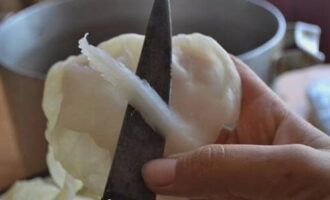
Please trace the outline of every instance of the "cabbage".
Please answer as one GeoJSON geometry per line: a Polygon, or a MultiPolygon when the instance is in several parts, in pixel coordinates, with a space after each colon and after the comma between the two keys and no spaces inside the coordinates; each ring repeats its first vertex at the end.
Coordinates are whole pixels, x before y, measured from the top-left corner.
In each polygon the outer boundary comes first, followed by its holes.
{"type": "MultiPolygon", "coordinates": [[[[14,184],[9,191],[4,194],[1,198],[1,200],[97,200],[88,197],[76,196],[75,192],[66,186],[62,189],[58,188],[51,180],[47,179],[36,178],[28,181],[20,181],[14,184]]],[[[65,183],[69,185],[72,180],[66,179],[67,183],[65,183]]]]}
{"type": "Polygon", "coordinates": [[[39,178],[29,181],[23,181],[15,183],[9,191],[1,197],[1,200],[37,200],[35,199],[42,200],[54,200],[59,191],[59,190],[55,185],[51,183],[46,180],[43,180],[39,178]]]}
{"type": "MultiPolygon", "coordinates": [[[[241,84],[239,76],[233,63],[226,51],[212,38],[200,34],[184,35],[179,35],[173,38],[173,54],[170,104],[169,108],[147,83],[134,75],[137,66],[143,43],[144,37],[136,34],[125,34],[112,39],[101,44],[97,48],[89,44],[85,37],[80,42],[83,55],[69,57],[67,60],[56,63],[50,70],[47,76],[44,93],[43,108],[48,121],[46,136],[49,145],[48,164],[52,178],[56,184],[47,185],[35,184],[35,180],[12,188],[18,194],[28,192],[28,187],[34,187],[29,192],[39,194],[35,199],[41,199],[42,191],[48,195],[45,200],[70,200],[84,197],[88,199],[100,199],[103,192],[108,174],[110,169],[127,104],[129,103],[140,111],[150,126],[166,137],[166,155],[188,151],[214,142],[222,128],[235,124],[239,114],[241,97],[241,84]]],[[[9,192],[1,200],[16,200],[9,192]]],[[[179,198],[158,196],[158,200],[173,200],[179,198]]]]}

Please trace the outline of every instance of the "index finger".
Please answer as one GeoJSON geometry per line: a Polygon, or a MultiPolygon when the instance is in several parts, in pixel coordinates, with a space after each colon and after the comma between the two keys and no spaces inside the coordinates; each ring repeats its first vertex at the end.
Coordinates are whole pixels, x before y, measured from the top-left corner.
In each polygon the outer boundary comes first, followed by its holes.
{"type": "Polygon", "coordinates": [[[249,144],[259,144],[263,145],[278,144],[296,144],[301,143],[316,148],[327,148],[329,137],[328,137],[309,123],[289,110],[283,101],[243,62],[233,56],[232,58],[240,75],[242,83],[242,104],[239,123],[234,135],[236,136],[238,143],[249,144]]]}

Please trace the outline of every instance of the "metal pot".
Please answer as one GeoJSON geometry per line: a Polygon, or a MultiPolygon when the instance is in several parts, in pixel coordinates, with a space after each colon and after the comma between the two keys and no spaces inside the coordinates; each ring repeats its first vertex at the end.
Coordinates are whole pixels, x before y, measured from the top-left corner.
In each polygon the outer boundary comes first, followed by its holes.
{"type": "MultiPolygon", "coordinates": [[[[65,58],[69,55],[78,53],[77,40],[82,37],[84,33],[90,32],[92,41],[98,43],[119,34],[129,32],[144,33],[148,17],[153,0],[142,0],[138,3],[134,0],[59,0],[40,4],[29,8],[7,19],[0,28],[0,60],[5,68],[25,76],[36,78],[44,78],[50,65],[59,60],[65,58]]],[[[177,0],[172,2],[173,27],[174,33],[185,33],[200,32],[212,36],[231,53],[239,56],[245,61],[266,81],[270,81],[269,67],[280,49],[279,45],[284,36],[286,24],[282,14],[274,7],[265,1],[227,0],[177,0]]]]}
{"type": "MultiPolygon", "coordinates": [[[[53,63],[73,54],[78,54],[77,42],[86,32],[90,32],[90,39],[92,43],[96,44],[122,33],[144,33],[146,25],[152,4],[152,0],[59,0],[38,4],[26,9],[6,19],[0,26],[0,57],[2,82],[5,89],[13,123],[15,128],[15,134],[26,165],[27,173],[33,173],[44,167],[44,158],[46,150],[46,143],[43,139],[43,134],[45,127],[45,121],[41,109],[41,102],[43,86],[43,80],[49,68],[53,63]]],[[[247,63],[264,81],[269,82],[272,76],[272,64],[277,58],[281,51],[281,42],[285,34],[286,24],[283,16],[275,7],[263,0],[256,1],[238,0],[172,0],[173,33],[185,33],[200,32],[213,37],[231,53],[237,55],[247,63]]]]}

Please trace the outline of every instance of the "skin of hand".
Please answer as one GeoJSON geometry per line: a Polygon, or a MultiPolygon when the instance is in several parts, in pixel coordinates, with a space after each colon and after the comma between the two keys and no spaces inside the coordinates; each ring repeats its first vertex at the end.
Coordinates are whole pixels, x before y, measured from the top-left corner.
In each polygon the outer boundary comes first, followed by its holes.
{"type": "Polygon", "coordinates": [[[167,158],[151,161],[144,166],[142,173],[147,186],[153,191],[159,194],[195,199],[208,200],[282,200],[290,199],[301,200],[314,199],[330,199],[330,138],[326,135],[287,109],[283,102],[241,61],[233,57],[234,62],[241,77],[243,93],[241,111],[237,126],[233,131],[226,130],[222,131],[216,144],[202,147],[194,151],[177,155],[167,158]]]}

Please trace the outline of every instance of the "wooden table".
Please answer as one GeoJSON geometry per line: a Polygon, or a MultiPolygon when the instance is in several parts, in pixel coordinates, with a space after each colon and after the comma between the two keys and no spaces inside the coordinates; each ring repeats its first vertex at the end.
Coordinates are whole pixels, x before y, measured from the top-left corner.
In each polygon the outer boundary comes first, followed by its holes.
{"type": "Polygon", "coordinates": [[[14,135],[14,131],[10,122],[9,117],[9,113],[7,108],[6,101],[3,88],[1,84],[1,76],[0,79],[0,178],[0,190],[1,190],[7,187],[14,181],[23,176],[25,172],[20,154],[18,150],[16,140],[14,135]]]}

